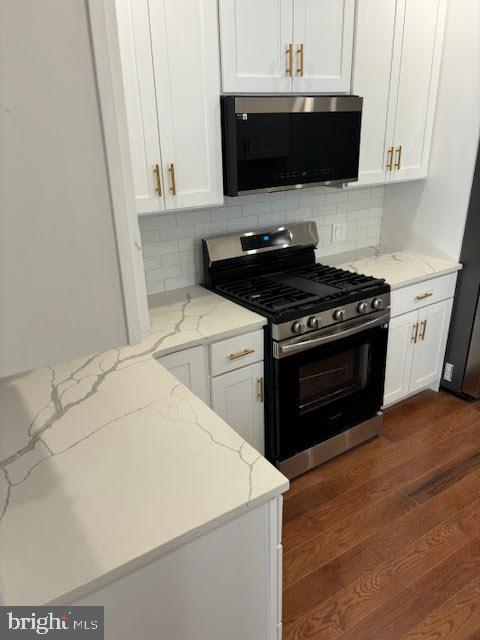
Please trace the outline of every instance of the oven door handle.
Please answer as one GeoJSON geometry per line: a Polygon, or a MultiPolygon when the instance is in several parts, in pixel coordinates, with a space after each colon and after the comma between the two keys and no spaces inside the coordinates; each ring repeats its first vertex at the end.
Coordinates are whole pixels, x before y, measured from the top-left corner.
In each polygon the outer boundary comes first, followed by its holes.
{"type": "Polygon", "coordinates": [[[320,345],[325,344],[354,335],[363,331],[383,324],[389,322],[390,318],[390,312],[388,311],[373,319],[343,330],[325,334],[318,337],[295,342],[291,344],[278,345],[278,348],[273,351],[279,354],[274,357],[281,358],[286,357],[315,347],[320,345]]]}

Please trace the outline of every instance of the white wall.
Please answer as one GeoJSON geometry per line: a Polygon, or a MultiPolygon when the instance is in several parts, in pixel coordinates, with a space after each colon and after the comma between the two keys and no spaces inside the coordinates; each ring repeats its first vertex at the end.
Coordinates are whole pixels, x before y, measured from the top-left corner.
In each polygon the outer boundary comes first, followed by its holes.
{"type": "Polygon", "coordinates": [[[382,235],[382,243],[395,248],[408,248],[432,255],[455,259],[459,258],[476,156],[480,122],[480,0],[449,0],[439,91],[428,180],[387,186],[385,190],[384,217],[382,235]]]}
{"type": "Polygon", "coordinates": [[[316,222],[320,238],[317,253],[318,259],[326,255],[379,244],[383,204],[383,187],[341,190],[323,187],[305,189],[267,194],[225,198],[225,206],[211,209],[193,210],[170,214],[146,216],[140,218],[145,270],[148,293],[152,294],[201,282],[203,278],[202,273],[201,238],[209,235],[247,230],[302,220],[312,220],[316,222]],[[346,241],[339,242],[332,239],[332,225],[339,222],[347,225],[346,241]]]}
{"type": "Polygon", "coordinates": [[[126,343],[126,326],[102,136],[85,2],[58,0],[0,0],[0,376],[71,358],[126,343]]]}

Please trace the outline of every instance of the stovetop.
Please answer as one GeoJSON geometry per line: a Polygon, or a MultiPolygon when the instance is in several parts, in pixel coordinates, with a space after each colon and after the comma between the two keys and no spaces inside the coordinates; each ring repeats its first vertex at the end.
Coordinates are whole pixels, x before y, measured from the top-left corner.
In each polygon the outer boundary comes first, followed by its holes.
{"type": "Polygon", "coordinates": [[[308,312],[314,313],[359,300],[367,296],[371,296],[390,291],[384,280],[331,267],[316,263],[289,270],[217,285],[214,290],[259,312],[277,322],[293,319],[308,312]]]}

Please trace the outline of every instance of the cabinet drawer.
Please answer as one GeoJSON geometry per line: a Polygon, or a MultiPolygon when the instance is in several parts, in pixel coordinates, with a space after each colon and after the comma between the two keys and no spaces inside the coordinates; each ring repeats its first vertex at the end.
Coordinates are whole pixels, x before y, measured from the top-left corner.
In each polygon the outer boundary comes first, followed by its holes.
{"type": "Polygon", "coordinates": [[[214,376],[263,360],[263,331],[256,331],[211,344],[210,349],[211,375],[214,376]]]}
{"type": "Polygon", "coordinates": [[[391,313],[392,317],[400,315],[452,297],[454,296],[457,274],[457,272],[440,277],[431,279],[393,291],[391,294],[391,313]]]}

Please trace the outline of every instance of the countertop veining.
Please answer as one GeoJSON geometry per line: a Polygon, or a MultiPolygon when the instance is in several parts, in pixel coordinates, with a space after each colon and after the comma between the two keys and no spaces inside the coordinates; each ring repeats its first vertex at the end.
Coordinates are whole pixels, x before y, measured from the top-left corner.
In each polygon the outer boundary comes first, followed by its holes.
{"type": "Polygon", "coordinates": [[[226,520],[287,490],[289,482],[239,435],[154,359],[152,355],[259,327],[266,320],[211,293],[195,287],[168,295],[163,308],[157,299],[152,310],[152,331],[140,345],[117,349],[0,380],[0,591],[7,604],[34,604],[68,602],[174,548],[226,520]]]}
{"type": "Polygon", "coordinates": [[[393,290],[432,278],[458,271],[463,267],[457,262],[433,257],[406,250],[394,251],[388,248],[376,247],[369,247],[324,257],[318,260],[324,264],[384,279],[388,282],[393,290]]]}

